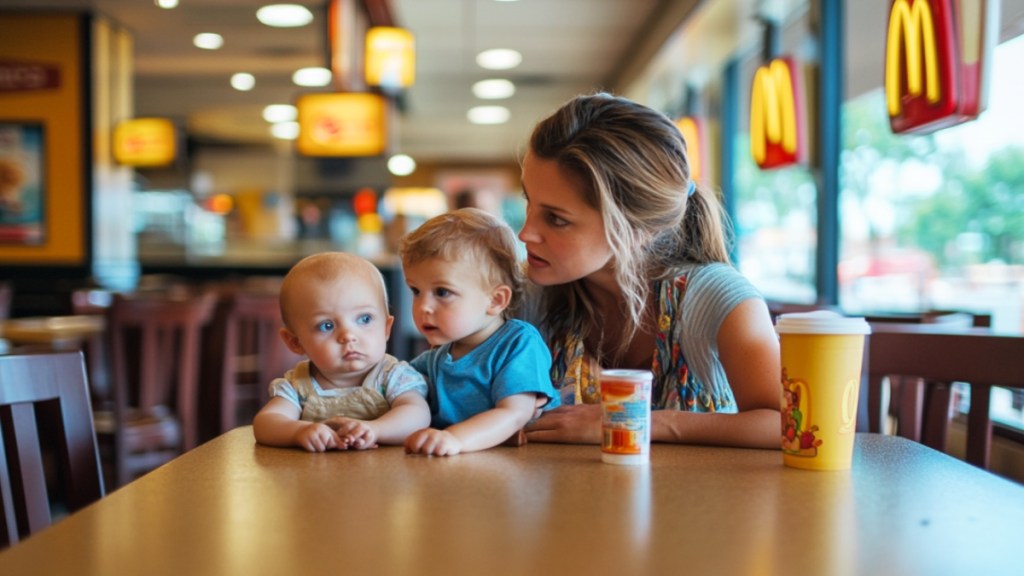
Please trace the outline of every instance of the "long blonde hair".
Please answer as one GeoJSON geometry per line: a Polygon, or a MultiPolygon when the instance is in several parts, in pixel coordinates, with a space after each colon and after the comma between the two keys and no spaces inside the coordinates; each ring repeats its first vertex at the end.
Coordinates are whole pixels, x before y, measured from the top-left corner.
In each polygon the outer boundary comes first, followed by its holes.
{"type": "MultiPolygon", "coordinates": [[[[725,216],[716,194],[697,185],[692,194],[686,143],[677,127],[665,115],[630,100],[603,93],[575,97],[535,127],[530,139],[530,150],[535,156],[557,162],[562,169],[570,171],[584,183],[584,200],[602,214],[606,237],[614,256],[616,278],[624,299],[626,326],[619,351],[624,351],[642,324],[653,281],[667,277],[683,263],[729,262],[725,216]]],[[[545,289],[543,320],[547,322],[556,341],[571,332],[585,338],[597,323],[595,305],[579,281],[545,289]]]]}

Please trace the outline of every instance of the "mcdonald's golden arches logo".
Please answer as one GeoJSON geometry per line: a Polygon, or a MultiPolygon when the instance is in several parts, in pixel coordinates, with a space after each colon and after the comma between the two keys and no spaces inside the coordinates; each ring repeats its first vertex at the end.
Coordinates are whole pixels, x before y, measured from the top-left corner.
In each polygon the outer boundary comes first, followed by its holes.
{"type": "Polygon", "coordinates": [[[755,73],[751,92],[750,113],[750,150],[755,163],[762,169],[776,168],[800,163],[806,159],[805,110],[800,69],[792,57],[781,57],[759,67],[755,73]]]}
{"type": "Polygon", "coordinates": [[[885,79],[886,105],[893,133],[924,133],[973,119],[984,110],[987,98],[988,66],[998,30],[998,0],[893,0],[890,7],[885,56],[885,79]]]}

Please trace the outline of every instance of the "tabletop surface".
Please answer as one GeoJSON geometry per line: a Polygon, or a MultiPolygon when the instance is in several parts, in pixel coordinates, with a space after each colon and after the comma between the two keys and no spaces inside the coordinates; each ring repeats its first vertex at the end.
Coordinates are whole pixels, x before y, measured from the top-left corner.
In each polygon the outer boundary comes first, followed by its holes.
{"type": "Polygon", "coordinates": [[[907,440],[889,436],[858,434],[852,471],[818,472],[786,468],[778,451],[654,445],[649,466],[628,467],[601,463],[597,446],[530,444],[444,458],[405,455],[400,448],[315,454],[256,445],[248,425],[228,432],[0,554],[0,574],[25,574],[468,574],[492,576],[519,574],[795,574],[803,576],[857,574],[1024,574],[1024,487],[907,440]]]}
{"type": "Polygon", "coordinates": [[[48,343],[66,340],[75,340],[103,332],[105,325],[105,318],[101,315],[73,315],[69,316],[34,317],[11,319],[0,321],[0,336],[10,341],[29,343],[48,343]]]}

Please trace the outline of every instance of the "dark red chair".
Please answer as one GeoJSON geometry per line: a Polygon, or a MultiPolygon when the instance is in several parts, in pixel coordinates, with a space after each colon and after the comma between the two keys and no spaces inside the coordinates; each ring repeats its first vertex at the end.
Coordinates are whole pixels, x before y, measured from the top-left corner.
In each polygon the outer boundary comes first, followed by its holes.
{"type": "Polygon", "coordinates": [[[272,379],[281,377],[303,357],[288,350],[278,334],[283,324],[280,313],[277,292],[243,290],[225,297],[222,315],[224,352],[218,359],[222,364],[220,392],[220,434],[241,424],[250,422],[256,411],[268,401],[267,388],[272,379]]]}
{"type": "Polygon", "coordinates": [[[84,363],[80,351],[40,354],[0,355],[0,548],[12,545],[52,523],[54,519],[50,501],[62,502],[67,512],[73,512],[103,497],[104,489],[84,363]],[[47,477],[57,479],[56,495],[48,489],[47,477]],[[47,474],[47,463],[57,466],[47,474]]]}
{"type": "Polygon", "coordinates": [[[995,334],[984,328],[954,328],[941,324],[909,324],[873,323],[868,348],[868,398],[869,432],[885,431],[886,412],[882,406],[883,388],[886,380],[898,381],[899,385],[894,388],[898,435],[920,442],[941,451],[946,451],[949,425],[954,415],[954,382],[966,383],[970,388],[970,407],[967,418],[967,438],[966,461],[988,470],[992,443],[992,424],[989,412],[992,386],[1024,390],[1024,337],[995,334]]]}
{"type": "Polygon", "coordinates": [[[195,447],[199,438],[198,399],[199,364],[203,329],[211,320],[216,302],[214,293],[184,294],[139,293],[115,295],[108,311],[107,321],[111,366],[113,409],[96,411],[96,427],[102,444],[109,449],[115,483],[118,487],[195,447]]]}

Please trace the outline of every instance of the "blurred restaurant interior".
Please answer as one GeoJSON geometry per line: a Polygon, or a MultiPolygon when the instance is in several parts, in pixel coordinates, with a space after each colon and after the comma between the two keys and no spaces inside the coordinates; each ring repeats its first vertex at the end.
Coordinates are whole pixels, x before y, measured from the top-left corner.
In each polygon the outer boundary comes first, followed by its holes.
{"type": "MultiPolygon", "coordinates": [[[[399,328],[391,348],[405,356],[421,345],[406,318],[408,297],[393,255],[398,238],[427,218],[467,202],[501,215],[516,230],[523,219],[518,160],[533,125],[574,95],[602,89],[632,98],[675,118],[688,139],[696,179],[721,192],[732,222],[734,263],[779,310],[824,305],[852,314],[911,321],[952,315],[1008,334],[1024,332],[1024,117],[1017,108],[1024,97],[1024,0],[984,2],[973,22],[982,33],[974,46],[975,108],[950,120],[896,133],[886,112],[887,0],[297,0],[302,18],[283,27],[261,23],[259,0],[0,0],[0,237],[0,319],[68,316],[108,304],[112,294],[183,285],[272,285],[298,258],[322,250],[346,250],[371,258],[386,273],[399,328]],[[801,136],[790,157],[756,158],[756,140],[766,129],[752,125],[759,67],[781,57],[791,64],[791,120],[801,136]],[[512,50],[513,60],[487,68],[481,54],[494,49],[512,50]],[[368,39],[379,29],[398,33],[375,47],[368,39]],[[380,73],[369,58],[379,48],[384,58],[380,73]],[[337,104],[332,96],[368,97],[337,104]]],[[[1024,432],[1021,394],[993,397],[993,415],[1024,432]]]]}

